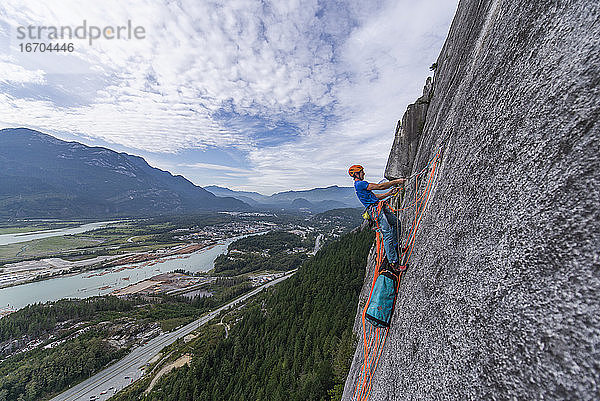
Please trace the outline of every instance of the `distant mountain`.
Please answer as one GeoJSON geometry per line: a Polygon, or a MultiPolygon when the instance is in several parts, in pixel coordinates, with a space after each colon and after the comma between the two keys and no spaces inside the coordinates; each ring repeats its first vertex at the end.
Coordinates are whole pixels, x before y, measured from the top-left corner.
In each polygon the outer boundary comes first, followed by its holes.
{"type": "Polygon", "coordinates": [[[264,204],[271,203],[270,197],[257,192],[239,191],[235,191],[228,188],[211,185],[203,188],[217,196],[224,196],[233,197],[240,200],[252,205],[255,204],[264,204]]]}
{"type": "Polygon", "coordinates": [[[290,207],[294,209],[311,209],[314,205],[309,201],[303,198],[296,198],[291,202],[290,207]]]}
{"type": "Polygon", "coordinates": [[[24,128],[0,129],[0,217],[55,217],[59,218],[117,216],[133,216],[178,213],[211,210],[248,210],[249,205],[233,197],[220,198],[180,176],[152,167],[141,157],[120,153],[101,147],[91,147],[75,142],[66,142],[40,132],[24,128]]]}
{"type": "Polygon", "coordinates": [[[335,185],[323,188],[316,188],[308,190],[294,191],[289,191],[277,193],[270,196],[271,200],[277,202],[288,202],[298,198],[302,198],[307,200],[310,202],[335,201],[340,202],[351,207],[361,207],[361,205],[357,198],[354,187],[340,187],[335,185]]]}
{"type": "Polygon", "coordinates": [[[362,207],[356,196],[355,191],[353,187],[344,187],[334,186],[298,191],[289,191],[277,193],[270,196],[263,195],[257,192],[239,191],[235,191],[227,188],[216,186],[206,186],[205,189],[218,196],[230,196],[243,201],[256,207],[286,209],[293,210],[308,209],[314,212],[322,212],[328,210],[340,208],[351,208],[362,207]]]}

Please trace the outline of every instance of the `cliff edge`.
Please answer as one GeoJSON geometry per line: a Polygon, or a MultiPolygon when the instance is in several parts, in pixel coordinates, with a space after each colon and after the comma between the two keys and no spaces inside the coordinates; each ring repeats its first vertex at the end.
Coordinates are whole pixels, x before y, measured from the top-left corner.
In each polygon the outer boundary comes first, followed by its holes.
{"type": "MultiPolygon", "coordinates": [[[[402,282],[390,331],[372,382],[370,401],[420,399],[600,399],[600,237],[600,156],[600,3],[586,0],[514,2],[503,0],[461,0],[438,61],[433,80],[421,99],[409,107],[397,132],[386,170],[387,178],[407,176],[424,168],[438,146],[444,143],[438,175],[416,237],[414,252],[402,282]]],[[[375,264],[371,251],[355,327],[359,340],[342,400],[351,400],[363,358],[360,314],[370,288],[375,264]]],[[[409,227],[412,216],[407,213],[402,217],[403,227],[409,227]]],[[[415,197],[410,186],[404,204],[415,197]]]]}

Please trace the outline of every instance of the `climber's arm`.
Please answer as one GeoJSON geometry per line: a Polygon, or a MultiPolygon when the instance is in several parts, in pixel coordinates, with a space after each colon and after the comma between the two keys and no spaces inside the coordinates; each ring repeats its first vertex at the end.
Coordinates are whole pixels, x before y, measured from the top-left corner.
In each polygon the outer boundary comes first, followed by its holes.
{"type": "Polygon", "coordinates": [[[404,184],[406,180],[407,179],[401,178],[398,179],[381,183],[380,184],[374,183],[369,183],[367,187],[367,190],[384,190],[389,188],[393,186],[401,185],[405,185],[404,184]]]}
{"type": "Polygon", "coordinates": [[[380,200],[385,198],[394,194],[398,191],[398,188],[393,188],[393,189],[385,193],[381,194],[373,194],[380,200]]]}

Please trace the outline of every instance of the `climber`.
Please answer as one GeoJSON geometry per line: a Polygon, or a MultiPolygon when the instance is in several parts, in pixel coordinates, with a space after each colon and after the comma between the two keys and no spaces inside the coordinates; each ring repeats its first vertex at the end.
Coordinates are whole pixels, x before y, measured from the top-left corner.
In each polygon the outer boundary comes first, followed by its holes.
{"type": "Polygon", "coordinates": [[[382,235],[386,256],[389,264],[393,271],[397,272],[401,269],[399,265],[398,246],[397,219],[389,208],[385,202],[381,209],[384,213],[378,213],[378,205],[380,201],[396,193],[399,188],[394,188],[387,192],[382,194],[376,194],[371,191],[376,190],[383,190],[400,185],[404,185],[407,179],[401,178],[379,184],[375,183],[369,183],[364,180],[365,175],[363,167],[359,165],[354,165],[349,168],[349,174],[354,180],[354,185],[356,192],[358,198],[365,207],[372,219],[377,222],[378,228],[382,235]]]}

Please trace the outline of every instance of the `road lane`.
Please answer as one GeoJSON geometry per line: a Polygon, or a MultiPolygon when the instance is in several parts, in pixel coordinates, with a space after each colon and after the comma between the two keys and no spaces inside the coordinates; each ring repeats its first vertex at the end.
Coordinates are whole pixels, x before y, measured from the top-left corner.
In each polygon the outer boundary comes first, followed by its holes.
{"type": "Polygon", "coordinates": [[[136,348],[122,359],[93,376],[55,397],[50,401],[69,401],[84,400],[89,401],[93,395],[96,400],[106,400],[120,390],[129,385],[143,376],[143,369],[146,364],[165,347],[188,334],[214,318],[222,311],[240,304],[261,291],[278,283],[292,276],[295,270],[283,276],[259,287],[229,303],[178,329],[173,332],[165,333],[154,338],[144,345],[136,348]]]}

